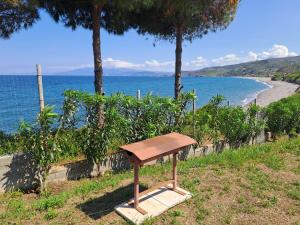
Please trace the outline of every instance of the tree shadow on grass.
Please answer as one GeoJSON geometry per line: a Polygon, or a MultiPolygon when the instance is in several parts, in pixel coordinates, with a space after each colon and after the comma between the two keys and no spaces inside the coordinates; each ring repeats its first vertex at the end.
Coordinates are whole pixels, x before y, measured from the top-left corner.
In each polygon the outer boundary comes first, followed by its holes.
{"type": "MultiPolygon", "coordinates": [[[[99,219],[108,214],[114,211],[114,207],[124,202],[126,202],[133,198],[133,184],[129,184],[131,185],[124,186],[117,189],[111,192],[107,193],[102,196],[99,197],[85,202],[76,206],[79,209],[91,218],[95,220],[99,219]]],[[[145,190],[148,188],[145,186],[140,184],[140,192],[145,190]]]]}

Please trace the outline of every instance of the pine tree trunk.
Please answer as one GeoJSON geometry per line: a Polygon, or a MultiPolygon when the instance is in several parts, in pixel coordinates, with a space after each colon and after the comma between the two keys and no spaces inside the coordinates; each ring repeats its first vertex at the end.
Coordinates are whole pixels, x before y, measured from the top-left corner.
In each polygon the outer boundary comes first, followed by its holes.
{"type": "MultiPolygon", "coordinates": [[[[92,14],[93,26],[92,25],[93,33],[93,44],[94,64],[94,83],[95,93],[100,94],[98,95],[103,95],[103,70],[102,66],[101,49],[101,40],[100,31],[101,25],[100,27],[101,17],[101,12],[102,8],[99,4],[95,4],[93,8],[92,14]]],[[[98,125],[101,129],[104,123],[103,106],[99,105],[97,114],[98,120],[98,125]]]]}
{"type": "Polygon", "coordinates": [[[181,26],[177,26],[176,33],[176,45],[175,56],[176,54],[175,61],[175,88],[174,93],[175,99],[177,99],[182,88],[181,81],[181,76],[182,58],[182,46],[183,36],[181,26]]]}

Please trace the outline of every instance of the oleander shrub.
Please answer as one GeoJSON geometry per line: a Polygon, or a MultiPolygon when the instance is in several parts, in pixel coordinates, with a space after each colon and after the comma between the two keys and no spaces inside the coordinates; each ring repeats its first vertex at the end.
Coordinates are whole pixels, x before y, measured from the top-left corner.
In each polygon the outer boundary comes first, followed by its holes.
{"type": "MultiPolygon", "coordinates": [[[[225,99],[222,95],[218,95],[210,99],[210,100],[208,104],[198,109],[195,114],[195,138],[198,142],[200,145],[204,141],[208,139],[214,143],[216,143],[221,139],[221,135],[219,127],[219,118],[218,116],[222,108],[222,104],[225,99]]],[[[192,118],[190,118],[190,123],[192,123],[192,118]]]]}
{"type": "MultiPolygon", "coordinates": [[[[187,93],[181,94],[178,100],[167,97],[154,96],[149,94],[139,99],[119,93],[109,96],[97,96],[82,92],[69,90],[65,92],[64,114],[61,118],[61,122],[64,128],[70,130],[90,124],[95,117],[97,104],[103,104],[104,114],[112,115],[110,114],[113,113],[121,118],[121,124],[116,123],[118,132],[117,137],[125,142],[125,143],[142,140],[155,136],[171,132],[172,131],[179,131],[182,129],[189,106],[195,96],[191,93],[187,93]]],[[[111,118],[108,116],[107,120],[111,118]]]]}
{"type": "Polygon", "coordinates": [[[29,150],[28,148],[28,144],[27,143],[29,139],[31,131],[31,127],[30,124],[26,123],[25,121],[21,121],[19,125],[19,127],[16,133],[12,134],[8,134],[4,132],[0,131],[0,155],[11,154],[19,152],[25,152],[29,150]]]}
{"type": "Polygon", "coordinates": [[[235,148],[239,147],[243,144],[249,144],[250,140],[252,140],[263,130],[264,126],[264,121],[259,115],[259,107],[255,105],[250,105],[248,109],[246,110],[239,106],[227,106],[223,107],[220,111],[218,121],[219,119],[219,126],[220,132],[224,139],[229,144],[231,148],[235,148]]]}
{"type": "Polygon", "coordinates": [[[43,110],[38,114],[35,124],[28,124],[24,122],[21,123],[17,133],[13,137],[18,146],[22,146],[23,150],[28,152],[32,155],[33,165],[37,165],[37,174],[39,181],[39,187],[41,192],[46,189],[46,178],[50,170],[51,166],[53,162],[57,161],[60,150],[57,140],[57,136],[59,135],[59,131],[53,126],[57,121],[58,115],[53,111],[53,107],[45,106],[43,110]]]}
{"type": "Polygon", "coordinates": [[[285,98],[277,102],[271,103],[265,110],[265,116],[267,123],[267,130],[272,132],[273,136],[275,137],[282,134],[288,134],[289,136],[293,136],[300,131],[300,94],[295,94],[295,95],[285,98]]]}
{"type": "Polygon", "coordinates": [[[69,90],[65,92],[65,100],[62,108],[63,112],[60,118],[60,122],[61,132],[65,134],[67,133],[75,135],[76,139],[73,148],[78,147],[87,158],[98,165],[107,155],[109,150],[116,149],[122,144],[142,140],[173,131],[179,131],[182,129],[189,106],[195,96],[190,93],[181,94],[178,100],[166,97],[147,95],[139,99],[119,93],[109,96],[102,96],[79,91],[69,90]],[[104,113],[104,123],[99,126],[99,119],[97,115],[100,106],[104,113]]]}
{"type": "Polygon", "coordinates": [[[221,140],[223,140],[228,143],[229,143],[230,147],[235,148],[240,146],[243,144],[248,144],[250,140],[253,140],[263,129],[265,124],[264,120],[260,115],[261,109],[257,106],[252,104],[246,109],[239,106],[228,106],[223,104],[225,98],[222,96],[216,96],[211,99],[208,104],[204,106],[198,110],[195,116],[196,132],[195,136],[197,140],[201,143],[206,139],[211,140],[214,144],[221,140]]]}

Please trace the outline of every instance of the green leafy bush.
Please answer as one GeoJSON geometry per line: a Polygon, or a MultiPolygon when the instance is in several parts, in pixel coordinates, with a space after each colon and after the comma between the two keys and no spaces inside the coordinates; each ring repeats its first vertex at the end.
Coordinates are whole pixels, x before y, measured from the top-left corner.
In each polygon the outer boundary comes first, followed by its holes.
{"type": "Polygon", "coordinates": [[[130,96],[125,95],[120,93],[109,96],[100,96],[78,91],[69,90],[65,92],[65,99],[63,107],[63,114],[60,119],[61,127],[63,133],[68,132],[76,132],[78,146],[88,159],[94,162],[98,165],[107,155],[109,149],[117,148],[121,144],[141,140],[173,131],[180,131],[184,122],[188,105],[195,96],[190,93],[182,94],[177,101],[171,98],[148,95],[140,99],[130,96]],[[104,123],[99,126],[99,119],[97,115],[100,106],[104,113],[104,123]]]}
{"type": "Polygon", "coordinates": [[[180,130],[184,121],[188,106],[195,96],[191,93],[182,94],[177,101],[171,98],[148,95],[140,99],[119,93],[109,96],[98,96],[78,91],[69,90],[65,92],[65,103],[63,109],[65,109],[61,119],[63,126],[69,129],[75,129],[73,128],[83,126],[88,123],[95,123],[91,118],[95,118],[96,110],[98,104],[103,105],[104,112],[109,115],[112,113],[121,117],[123,121],[119,124],[118,133],[121,135],[125,142],[129,142],[141,140],[169,132],[175,130],[180,130]]]}
{"type": "Polygon", "coordinates": [[[210,100],[208,104],[197,110],[195,116],[195,137],[198,142],[201,143],[206,139],[212,140],[214,144],[215,143],[219,141],[221,137],[221,134],[219,129],[219,125],[218,116],[222,107],[222,103],[225,99],[222,95],[217,95],[210,100]]]}
{"type": "Polygon", "coordinates": [[[296,72],[286,75],[287,76],[283,79],[288,82],[300,84],[300,71],[296,71],[296,72]]]}
{"type": "Polygon", "coordinates": [[[273,103],[268,106],[265,110],[265,115],[267,122],[267,129],[272,132],[273,135],[275,136],[286,133],[287,134],[291,136],[292,136],[296,133],[299,133],[300,129],[300,94],[296,94],[294,95],[289,97],[273,103]]]}
{"type": "Polygon", "coordinates": [[[26,144],[28,149],[32,154],[33,158],[38,166],[38,173],[40,184],[40,190],[43,191],[46,187],[46,178],[50,170],[52,163],[56,161],[58,154],[60,150],[56,140],[57,135],[59,135],[59,131],[55,132],[52,126],[55,122],[58,116],[57,114],[53,112],[53,107],[47,106],[38,114],[37,123],[30,130],[28,127],[29,138],[26,144]]]}
{"type": "Polygon", "coordinates": [[[246,118],[247,116],[245,111],[241,107],[237,106],[238,107],[224,107],[220,110],[220,114],[218,115],[219,127],[220,132],[224,137],[225,141],[229,143],[230,147],[239,147],[243,142],[244,144],[247,140],[247,136],[249,135],[248,131],[248,127],[246,122],[246,118]]]}
{"type": "Polygon", "coordinates": [[[205,139],[209,139],[216,143],[222,139],[229,144],[231,148],[238,147],[244,143],[249,143],[249,141],[255,137],[263,130],[264,124],[264,120],[259,116],[260,110],[259,106],[254,105],[250,105],[247,110],[246,110],[239,106],[225,106],[222,102],[224,101],[224,97],[220,96],[217,96],[212,98],[208,104],[198,110],[195,117],[196,121],[196,135],[197,140],[201,142],[205,139]]]}

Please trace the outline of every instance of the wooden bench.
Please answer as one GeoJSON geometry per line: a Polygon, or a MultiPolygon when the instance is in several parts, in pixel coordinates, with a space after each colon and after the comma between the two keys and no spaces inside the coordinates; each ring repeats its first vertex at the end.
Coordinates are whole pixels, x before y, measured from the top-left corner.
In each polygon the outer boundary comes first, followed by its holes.
{"type": "Polygon", "coordinates": [[[177,173],[176,169],[177,163],[177,156],[178,152],[182,150],[186,147],[197,143],[196,141],[188,136],[173,132],[173,133],[168,134],[160,136],[130,144],[119,147],[126,152],[126,154],[130,161],[134,166],[134,199],[130,200],[128,204],[133,204],[134,208],[138,211],[144,215],[148,213],[139,206],[139,198],[144,195],[160,187],[167,187],[180,194],[185,195],[186,194],[177,189],[177,173]],[[172,179],[164,182],[159,183],[143,192],[139,192],[139,167],[143,166],[146,163],[155,160],[159,158],[171,154],[173,155],[173,162],[172,179]],[[172,187],[166,186],[172,182],[172,187]]]}

